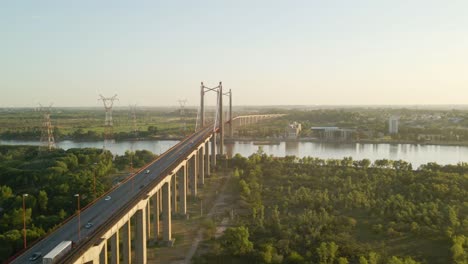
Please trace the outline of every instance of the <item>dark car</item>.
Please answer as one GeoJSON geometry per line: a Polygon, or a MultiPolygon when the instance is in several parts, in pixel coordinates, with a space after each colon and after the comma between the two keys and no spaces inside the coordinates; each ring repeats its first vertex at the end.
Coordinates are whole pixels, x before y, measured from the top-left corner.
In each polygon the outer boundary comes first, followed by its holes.
{"type": "Polygon", "coordinates": [[[35,252],[34,254],[29,257],[29,261],[34,261],[38,259],[42,256],[41,252],[35,252]]]}
{"type": "Polygon", "coordinates": [[[87,229],[88,229],[92,227],[93,225],[93,223],[89,222],[85,225],[86,230],[87,229]]]}

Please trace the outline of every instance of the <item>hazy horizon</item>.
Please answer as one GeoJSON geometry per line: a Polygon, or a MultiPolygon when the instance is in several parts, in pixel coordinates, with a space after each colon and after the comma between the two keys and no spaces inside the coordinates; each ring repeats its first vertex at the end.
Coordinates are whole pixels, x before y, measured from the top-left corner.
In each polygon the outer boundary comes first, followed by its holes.
{"type": "MultiPolygon", "coordinates": [[[[198,106],[201,80],[208,86],[215,86],[222,80],[224,89],[232,89],[234,104],[238,106],[391,106],[466,105],[468,96],[468,76],[465,71],[468,67],[468,21],[468,1],[395,1],[387,2],[364,0],[348,2],[342,1],[242,1],[230,2],[208,1],[183,1],[171,2],[149,1],[29,1],[10,1],[0,4],[0,69],[2,73],[0,107],[36,107],[38,103],[60,107],[100,107],[99,94],[106,96],[118,95],[116,106],[124,107],[130,104],[154,107],[178,106],[178,99],[187,99],[190,106],[198,106]]],[[[207,100],[207,105],[214,105],[214,93],[207,100]]]]}

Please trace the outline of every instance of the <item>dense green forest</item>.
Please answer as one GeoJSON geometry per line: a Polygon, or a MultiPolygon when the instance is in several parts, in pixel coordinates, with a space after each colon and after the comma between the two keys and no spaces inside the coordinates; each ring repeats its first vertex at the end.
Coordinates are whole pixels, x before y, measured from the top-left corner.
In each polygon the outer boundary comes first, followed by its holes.
{"type": "Polygon", "coordinates": [[[366,159],[358,161],[347,158],[340,160],[323,160],[308,157],[300,159],[293,157],[277,158],[258,153],[246,158],[236,155],[232,160],[236,189],[239,195],[234,226],[227,229],[223,235],[209,244],[209,252],[197,258],[195,263],[357,263],[362,264],[467,263],[468,250],[468,164],[442,166],[432,163],[427,164],[414,171],[409,163],[402,161],[378,160],[373,163],[366,159]]]}
{"type": "Polygon", "coordinates": [[[123,156],[113,156],[110,152],[99,149],[70,149],[66,151],[61,149],[56,149],[49,151],[30,146],[0,146],[0,262],[23,248],[23,213],[22,204],[23,194],[28,194],[25,198],[27,239],[30,243],[44,235],[70,216],[75,213],[77,207],[75,194],[79,193],[81,198],[81,206],[84,207],[112,187],[112,175],[127,171],[132,160],[134,167],[140,167],[154,159],[155,155],[148,151],[137,151],[133,153],[128,152],[123,156]],[[93,182],[96,176],[96,193],[94,193],[93,182]]]}

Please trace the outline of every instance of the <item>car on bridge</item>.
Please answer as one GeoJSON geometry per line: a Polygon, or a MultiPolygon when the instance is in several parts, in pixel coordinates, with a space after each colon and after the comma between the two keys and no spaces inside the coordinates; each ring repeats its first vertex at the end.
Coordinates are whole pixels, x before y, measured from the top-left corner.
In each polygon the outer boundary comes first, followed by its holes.
{"type": "Polygon", "coordinates": [[[42,253],[40,252],[36,252],[34,253],[29,257],[29,261],[35,261],[39,259],[42,255],[42,253]]]}

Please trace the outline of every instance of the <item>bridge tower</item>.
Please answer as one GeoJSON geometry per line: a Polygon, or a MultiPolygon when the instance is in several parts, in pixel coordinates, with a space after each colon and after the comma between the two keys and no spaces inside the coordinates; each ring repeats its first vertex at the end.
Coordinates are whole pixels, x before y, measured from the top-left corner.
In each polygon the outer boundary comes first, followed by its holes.
{"type": "Polygon", "coordinates": [[[220,135],[219,150],[221,155],[224,151],[224,134],[223,111],[223,101],[222,82],[219,82],[218,86],[210,88],[210,87],[205,86],[203,82],[201,82],[201,94],[200,117],[200,127],[203,127],[205,124],[204,101],[204,97],[207,92],[211,92],[212,91],[218,93],[217,102],[216,117],[215,124],[216,126],[216,122],[219,126],[218,132],[220,135]]]}
{"type": "Polygon", "coordinates": [[[114,101],[118,100],[117,95],[116,93],[113,97],[110,97],[107,98],[100,94],[100,98],[97,100],[102,100],[105,110],[106,116],[105,114],[104,131],[104,146],[105,148],[105,143],[112,138],[113,131],[113,127],[112,110],[114,101]]]}
{"type": "Polygon", "coordinates": [[[43,107],[40,103],[40,110],[43,114],[43,120],[42,125],[41,138],[40,140],[42,144],[48,148],[48,150],[55,148],[55,142],[51,123],[50,116],[52,105],[51,103],[48,107],[43,107]]]}

